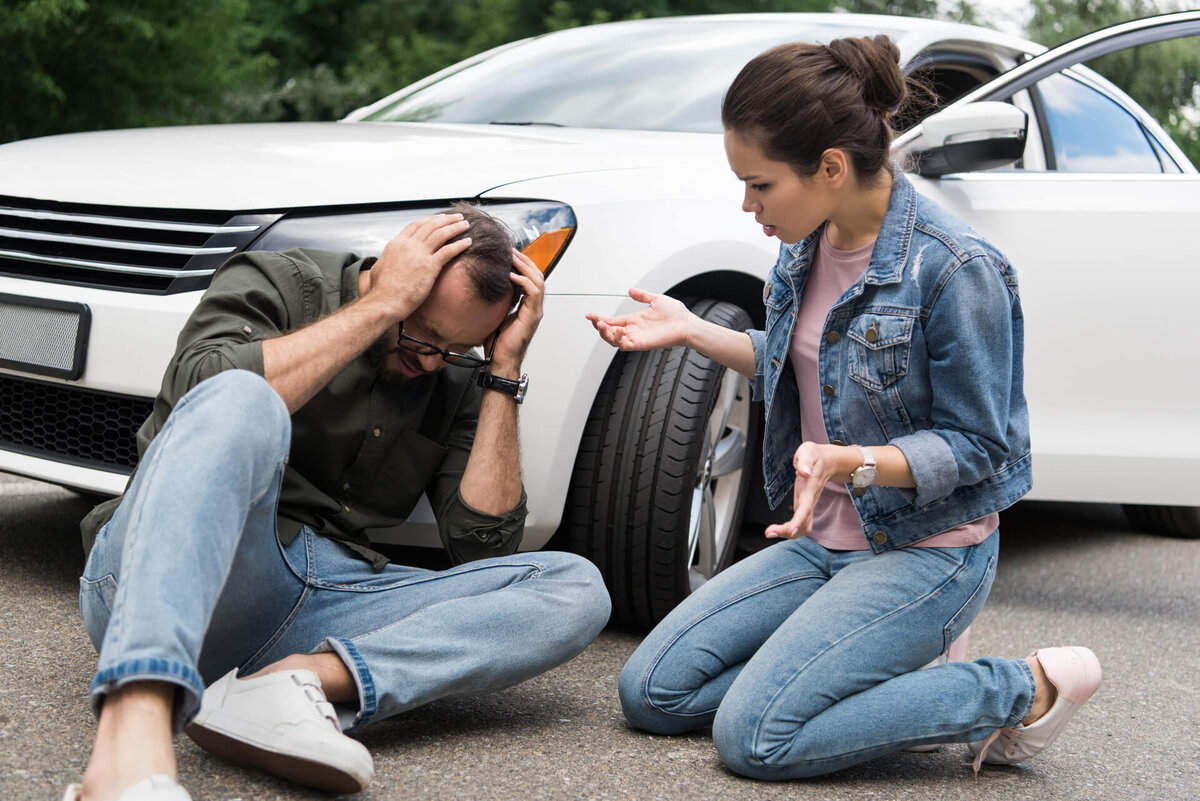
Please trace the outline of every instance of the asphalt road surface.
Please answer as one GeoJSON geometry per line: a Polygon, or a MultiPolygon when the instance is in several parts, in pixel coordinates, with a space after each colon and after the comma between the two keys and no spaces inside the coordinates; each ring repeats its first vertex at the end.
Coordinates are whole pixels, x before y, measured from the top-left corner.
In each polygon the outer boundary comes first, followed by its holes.
{"type": "MultiPolygon", "coordinates": [[[[626,728],[616,700],[616,675],[640,638],[633,632],[609,629],[575,661],[509,691],[477,698],[444,701],[368,728],[361,737],[375,755],[376,779],[360,799],[829,799],[1088,799],[1200,799],[1200,543],[1132,533],[1117,507],[1026,503],[1003,515],[1000,571],[988,605],[972,629],[971,655],[1025,656],[1035,646],[1084,643],[1098,652],[1104,667],[1104,685],[1047,753],[1018,767],[985,767],[977,780],[965,766],[965,746],[948,746],[933,754],[897,754],[820,779],[765,784],[740,778],[721,767],[708,736],[651,737],[626,728]]],[[[59,799],[65,784],[79,779],[87,760],[94,726],[85,695],[96,657],[78,618],[76,592],[83,559],[76,525],[91,501],[55,487],[0,474],[0,801],[59,799]]],[[[180,778],[195,800],[319,799],[327,796],[222,763],[183,738],[177,744],[180,778]]]]}

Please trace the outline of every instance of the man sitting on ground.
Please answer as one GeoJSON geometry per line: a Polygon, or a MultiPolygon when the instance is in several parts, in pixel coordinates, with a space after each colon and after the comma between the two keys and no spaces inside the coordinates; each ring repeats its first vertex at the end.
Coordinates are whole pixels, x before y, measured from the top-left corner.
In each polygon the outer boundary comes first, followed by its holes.
{"type": "Polygon", "coordinates": [[[85,541],[95,536],[81,584],[81,612],[100,659],[91,692],[100,723],[85,779],[66,795],[88,801],[181,801],[189,796],[176,782],[172,735],[185,728],[198,745],[223,757],[336,793],[357,792],[369,783],[374,769],[367,749],[342,732],[434,700],[508,687],[571,659],[593,640],[608,619],[609,601],[597,569],[579,556],[546,552],[515,554],[527,514],[518,453],[517,412],[527,383],[519,368],[543,312],[543,277],[531,261],[516,251],[504,226],[475,208],[419,219],[388,243],[379,260],[308,250],[237,255],[221,268],[182,332],[151,416],[139,431],[140,462],[123,497],[98,507],[84,522],[85,541]],[[444,544],[457,567],[437,572],[388,563],[367,537],[397,528],[424,494],[430,499],[444,544]]]}

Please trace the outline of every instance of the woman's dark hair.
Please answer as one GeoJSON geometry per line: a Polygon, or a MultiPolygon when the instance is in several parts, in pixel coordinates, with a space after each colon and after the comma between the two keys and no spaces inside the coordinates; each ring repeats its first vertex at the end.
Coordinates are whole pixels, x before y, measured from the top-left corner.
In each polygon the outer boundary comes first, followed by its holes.
{"type": "Polygon", "coordinates": [[[460,201],[454,203],[449,211],[462,214],[469,225],[468,230],[453,238],[451,242],[467,237],[471,238],[471,245],[457,258],[463,261],[473,289],[478,298],[487,303],[496,303],[505,299],[516,300],[515,291],[516,287],[508,277],[513,269],[513,238],[503,223],[475,206],[465,202],[460,201]]]}
{"type": "Polygon", "coordinates": [[[768,159],[788,163],[799,176],[808,177],[817,172],[822,154],[833,147],[846,151],[860,180],[870,181],[881,170],[893,171],[888,154],[893,135],[890,120],[907,98],[909,85],[899,68],[899,49],[888,36],[837,39],[828,44],[792,43],[777,46],[757,56],[742,69],[726,93],[722,109],[723,127],[759,145],[768,159]]]}

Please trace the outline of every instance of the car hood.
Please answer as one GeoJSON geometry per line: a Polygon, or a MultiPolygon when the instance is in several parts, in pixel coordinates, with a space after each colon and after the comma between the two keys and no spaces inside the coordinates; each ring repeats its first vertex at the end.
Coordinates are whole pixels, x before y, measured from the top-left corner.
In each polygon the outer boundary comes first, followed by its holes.
{"type": "Polygon", "coordinates": [[[706,134],[406,123],[270,123],[121,130],[52,136],[0,145],[0,196],[135,207],[212,209],[244,211],[352,204],[470,198],[509,183],[551,175],[598,170],[662,168],[683,160],[722,164],[720,137],[706,134]]]}

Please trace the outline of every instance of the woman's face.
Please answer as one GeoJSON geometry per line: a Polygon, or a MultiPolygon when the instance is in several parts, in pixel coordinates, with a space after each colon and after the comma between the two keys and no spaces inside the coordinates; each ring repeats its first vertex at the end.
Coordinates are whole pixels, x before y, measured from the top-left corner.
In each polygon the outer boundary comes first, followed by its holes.
{"type": "Polygon", "coordinates": [[[735,174],[746,185],[742,209],[754,215],[756,221],[762,225],[764,234],[776,237],[786,244],[793,244],[807,236],[829,217],[834,207],[835,197],[819,175],[802,179],[787,163],[768,159],[758,144],[727,128],[724,139],[728,163],[735,174]]]}

